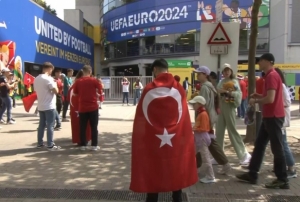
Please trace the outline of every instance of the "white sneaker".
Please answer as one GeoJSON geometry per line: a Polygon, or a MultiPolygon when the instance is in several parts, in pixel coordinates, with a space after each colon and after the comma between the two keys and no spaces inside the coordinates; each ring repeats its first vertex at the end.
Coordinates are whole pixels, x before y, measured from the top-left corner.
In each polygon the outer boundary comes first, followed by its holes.
{"type": "Polygon", "coordinates": [[[6,124],[6,120],[5,122],[2,118],[0,121],[1,124],[6,124]]]}
{"type": "Polygon", "coordinates": [[[8,124],[15,124],[16,122],[17,121],[10,120],[10,121],[6,123],[8,124]]]}
{"type": "Polygon", "coordinates": [[[218,173],[222,175],[227,175],[231,170],[232,169],[229,163],[228,163],[224,165],[223,164],[222,168],[218,173]]]}
{"type": "Polygon", "coordinates": [[[84,151],[88,148],[86,146],[82,146],[81,145],[80,150],[84,151]]]}
{"type": "Polygon", "coordinates": [[[249,164],[251,159],[251,155],[248,153],[247,152],[243,160],[240,161],[240,165],[248,165],[249,164]]]}
{"type": "Polygon", "coordinates": [[[100,150],[100,147],[98,146],[93,146],[92,145],[91,150],[94,151],[100,150]]]}
{"type": "Polygon", "coordinates": [[[56,145],[51,146],[53,147],[48,147],[46,148],[50,151],[56,151],[61,149],[61,147],[56,145]]]}
{"type": "Polygon", "coordinates": [[[212,159],[211,160],[211,164],[214,165],[218,165],[218,164],[214,158],[212,159]]]}
{"type": "Polygon", "coordinates": [[[205,184],[214,183],[216,182],[215,178],[211,179],[210,179],[206,177],[205,177],[201,179],[200,178],[200,182],[205,184]]]}

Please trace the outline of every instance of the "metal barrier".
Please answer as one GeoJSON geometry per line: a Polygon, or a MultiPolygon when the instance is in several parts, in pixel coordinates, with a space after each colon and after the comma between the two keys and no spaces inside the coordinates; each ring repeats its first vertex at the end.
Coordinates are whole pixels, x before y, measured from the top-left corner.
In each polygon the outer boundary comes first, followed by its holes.
{"type": "MultiPolygon", "coordinates": [[[[123,97],[122,81],[124,77],[122,76],[114,76],[110,77],[101,77],[102,80],[104,84],[104,87],[105,99],[117,100],[121,100],[123,97]]],[[[133,76],[129,77],[126,77],[130,83],[129,92],[129,98],[133,99],[134,95],[133,85],[137,79],[140,79],[141,82],[144,87],[149,83],[152,82],[153,78],[152,76],[133,76]]]]}

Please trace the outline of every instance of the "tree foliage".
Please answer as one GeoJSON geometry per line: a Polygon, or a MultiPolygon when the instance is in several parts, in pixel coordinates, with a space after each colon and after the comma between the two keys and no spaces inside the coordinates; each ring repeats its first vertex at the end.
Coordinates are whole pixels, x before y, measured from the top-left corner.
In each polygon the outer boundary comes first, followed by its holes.
{"type": "Polygon", "coordinates": [[[54,15],[58,15],[57,14],[56,10],[50,7],[50,5],[49,5],[44,1],[46,0],[34,0],[32,1],[38,4],[46,10],[54,15]]]}
{"type": "MultiPolygon", "coordinates": [[[[255,0],[252,7],[251,18],[251,30],[249,43],[248,62],[248,97],[255,92],[255,87],[256,83],[255,74],[256,54],[256,49],[258,30],[258,19],[259,9],[262,3],[262,0],[255,0]]],[[[256,125],[255,123],[247,127],[246,137],[244,140],[245,143],[251,143],[255,141],[256,137],[256,125]]]]}

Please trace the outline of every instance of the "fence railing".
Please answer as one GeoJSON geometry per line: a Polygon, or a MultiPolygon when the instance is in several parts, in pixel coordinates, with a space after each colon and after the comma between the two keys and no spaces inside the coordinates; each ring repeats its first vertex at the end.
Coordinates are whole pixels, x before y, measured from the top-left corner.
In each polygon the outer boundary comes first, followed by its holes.
{"type": "MultiPolygon", "coordinates": [[[[105,90],[104,91],[105,95],[105,99],[116,100],[121,100],[123,97],[123,88],[122,84],[121,84],[124,77],[122,76],[114,76],[110,77],[101,77],[102,81],[103,81],[105,90]]],[[[142,77],[136,76],[132,76],[130,77],[126,77],[130,83],[129,90],[129,98],[133,99],[134,97],[134,91],[133,84],[137,81],[135,80],[140,79],[140,81],[144,87],[149,83],[152,82],[153,78],[152,76],[140,76],[142,77]]]]}

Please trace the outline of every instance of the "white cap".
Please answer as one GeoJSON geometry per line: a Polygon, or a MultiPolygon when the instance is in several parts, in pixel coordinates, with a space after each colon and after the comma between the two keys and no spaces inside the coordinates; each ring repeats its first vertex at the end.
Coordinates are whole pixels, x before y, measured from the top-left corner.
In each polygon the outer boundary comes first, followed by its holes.
{"type": "Polygon", "coordinates": [[[5,72],[9,72],[11,71],[7,68],[4,68],[0,71],[5,72]]]}
{"type": "Polygon", "coordinates": [[[223,71],[227,68],[232,69],[230,64],[226,63],[223,65],[223,71]]]}
{"type": "Polygon", "coordinates": [[[196,96],[191,100],[189,102],[190,104],[201,103],[199,104],[205,105],[206,103],[206,101],[204,97],[200,96],[196,96]]]}

